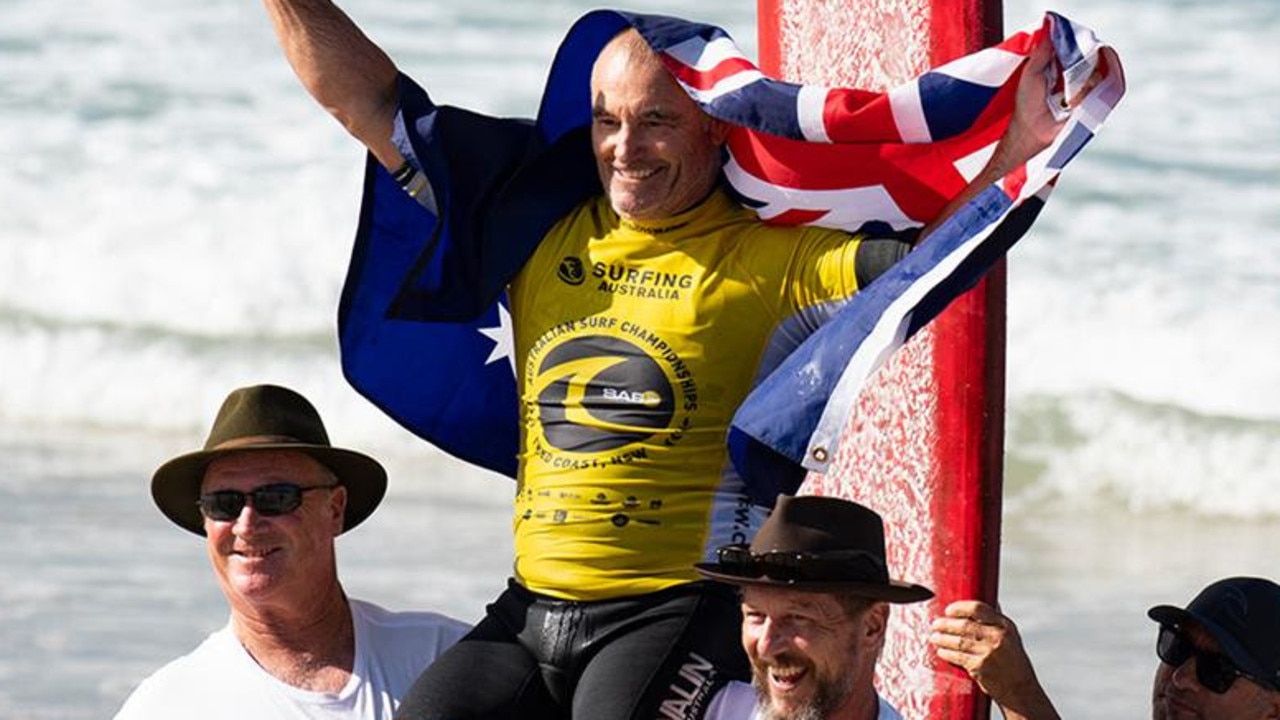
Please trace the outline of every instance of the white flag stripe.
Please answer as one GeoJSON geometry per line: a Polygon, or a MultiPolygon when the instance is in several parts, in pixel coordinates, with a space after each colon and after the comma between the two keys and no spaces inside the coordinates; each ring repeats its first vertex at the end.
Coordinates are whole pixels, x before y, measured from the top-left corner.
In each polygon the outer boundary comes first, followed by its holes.
{"type": "Polygon", "coordinates": [[[723,79],[710,88],[706,89],[698,89],[681,82],[681,87],[696,101],[700,103],[710,103],[721,97],[735,92],[755,82],[762,80],[765,76],[757,70],[738,72],[723,79]]]}
{"type": "Polygon", "coordinates": [[[722,62],[733,59],[749,60],[729,38],[723,37],[716,38],[710,42],[705,42],[701,37],[694,37],[671,46],[662,51],[685,65],[702,72],[709,71],[722,62]]]}
{"type": "Polygon", "coordinates": [[[967,156],[958,159],[953,164],[957,172],[968,182],[972,182],[986,165],[995,151],[996,143],[992,143],[967,156]]]}
{"type": "Polygon", "coordinates": [[[825,127],[824,112],[828,91],[826,87],[802,85],[797,100],[797,117],[804,139],[811,142],[831,143],[825,127]]]}
{"type": "Polygon", "coordinates": [[[748,172],[732,156],[723,168],[726,178],[735,190],[748,198],[767,201],[766,205],[755,209],[762,219],[769,220],[789,210],[797,209],[820,210],[828,212],[814,225],[854,232],[870,219],[883,220],[896,231],[916,227],[921,224],[907,216],[884,187],[879,185],[835,190],[803,190],[780,186],[762,179],[748,172]]]}
{"type": "Polygon", "coordinates": [[[890,105],[896,126],[905,143],[926,143],[932,140],[924,114],[919,94],[918,83],[907,83],[891,90],[888,94],[890,105]]]}
{"type": "Polygon", "coordinates": [[[1001,87],[1017,69],[1025,58],[1021,55],[1000,48],[992,47],[987,52],[966,56],[941,66],[935,71],[967,82],[990,87],[1001,87]]]}

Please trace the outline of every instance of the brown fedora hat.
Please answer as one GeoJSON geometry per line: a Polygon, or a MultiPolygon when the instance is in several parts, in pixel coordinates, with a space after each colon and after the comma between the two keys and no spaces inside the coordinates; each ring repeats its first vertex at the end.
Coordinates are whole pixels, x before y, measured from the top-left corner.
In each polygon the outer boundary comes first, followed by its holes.
{"type": "Polygon", "coordinates": [[[702,576],[733,585],[767,585],[807,591],[840,593],[897,603],[917,602],[933,597],[933,592],[924,586],[890,579],[887,568],[882,518],[877,513],[857,503],[833,497],[780,495],[774,511],[762,526],[750,545],[729,545],[719,549],[717,563],[699,563],[695,567],[702,576]]]}
{"type": "Polygon", "coordinates": [[[276,385],[258,385],[234,390],[222,404],[202,450],[178,456],[161,465],[153,476],[151,490],[155,504],[175,524],[201,536],[205,535],[202,515],[197,505],[206,467],[215,459],[231,453],[273,450],[289,450],[303,452],[329,468],[348,491],[343,531],[353,528],[369,516],[385,496],[387,477],[384,468],[375,460],[361,453],[331,446],[321,418],[312,404],[297,392],[276,385]]]}

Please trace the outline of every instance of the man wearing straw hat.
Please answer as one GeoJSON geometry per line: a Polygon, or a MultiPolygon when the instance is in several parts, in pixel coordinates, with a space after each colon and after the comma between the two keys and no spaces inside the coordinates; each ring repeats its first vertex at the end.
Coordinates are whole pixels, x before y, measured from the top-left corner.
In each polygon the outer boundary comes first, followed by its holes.
{"type": "Polygon", "coordinates": [[[262,385],[235,390],[224,401],[203,449],[173,458],[155,471],[151,496],[165,516],[185,530],[204,537],[214,574],[231,610],[230,621],[189,654],[170,662],[143,682],[125,703],[116,720],[227,718],[387,720],[419,672],[467,631],[466,624],[429,612],[394,613],[346,595],[337,575],[334,538],[365,520],[378,506],[386,490],[386,472],[377,461],[359,452],[332,447],[318,412],[302,395],[280,386],[262,385]]]}
{"type": "Polygon", "coordinates": [[[883,522],[877,513],[858,504],[834,497],[781,496],[774,511],[749,545],[729,545],[718,549],[717,562],[696,565],[703,577],[738,586],[742,600],[742,643],[752,665],[753,684],[731,683],[715,697],[705,715],[710,720],[896,720],[901,716],[874,690],[874,667],[883,647],[890,603],[910,603],[930,599],[934,593],[925,587],[889,578],[886,561],[883,522]]]}

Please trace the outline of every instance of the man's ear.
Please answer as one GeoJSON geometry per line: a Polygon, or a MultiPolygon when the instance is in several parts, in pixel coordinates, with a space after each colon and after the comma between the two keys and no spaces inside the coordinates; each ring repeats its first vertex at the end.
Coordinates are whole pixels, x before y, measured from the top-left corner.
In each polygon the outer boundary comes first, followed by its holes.
{"type": "Polygon", "coordinates": [[[889,604],[885,602],[876,602],[866,610],[863,617],[862,630],[863,637],[877,645],[883,642],[886,632],[889,615],[889,604]]]}
{"type": "Polygon", "coordinates": [[[714,118],[710,119],[711,124],[710,131],[714,144],[721,147],[726,142],[732,126],[728,123],[714,118]]]}
{"type": "Polygon", "coordinates": [[[330,519],[335,525],[335,536],[343,532],[345,523],[345,510],[348,500],[347,488],[343,485],[339,484],[332,490],[328,509],[330,513],[330,519]]]}

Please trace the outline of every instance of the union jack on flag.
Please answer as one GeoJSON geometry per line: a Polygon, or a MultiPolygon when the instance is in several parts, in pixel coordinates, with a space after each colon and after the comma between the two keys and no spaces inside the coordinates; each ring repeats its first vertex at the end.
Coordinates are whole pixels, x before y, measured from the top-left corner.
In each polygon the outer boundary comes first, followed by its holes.
{"type": "Polygon", "coordinates": [[[685,90],[706,112],[732,125],[723,175],[737,197],[768,223],[818,225],[852,232],[919,228],[934,218],[982,170],[1009,121],[1016,87],[1028,53],[1048,33],[1055,52],[1049,101],[1065,122],[1051,146],[968,202],[907,256],[861,292],[765,378],[738,411],[728,440],[734,461],[757,502],[770,506],[779,491],[794,491],[806,469],[824,471],[861,385],[891,353],[975,282],[1025,233],[1065,165],[1087,144],[1125,92],[1120,64],[1088,29],[1050,12],[1040,27],[928,72],[888,93],[797,85],[765,77],[720,28],[669,17],[601,10],[577,21],[556,54],[536,122],[500,120],[434,104],[420,87],[402,76],[396,140],[405,154],[426,176],[431,196],[412,200],[375,162],[368,162],[364,208],[339,316],[344,372],[355,387],[409,429],[463,459],[514,477],[518,437],[518,405],[510,359],[501,352],[507,318],[502,292],[550,226],[578,203],[600,191],[586,135],[591,121],[590,75],[592,63],[605,43],[626,26],[636,27],[685,90]]]}

